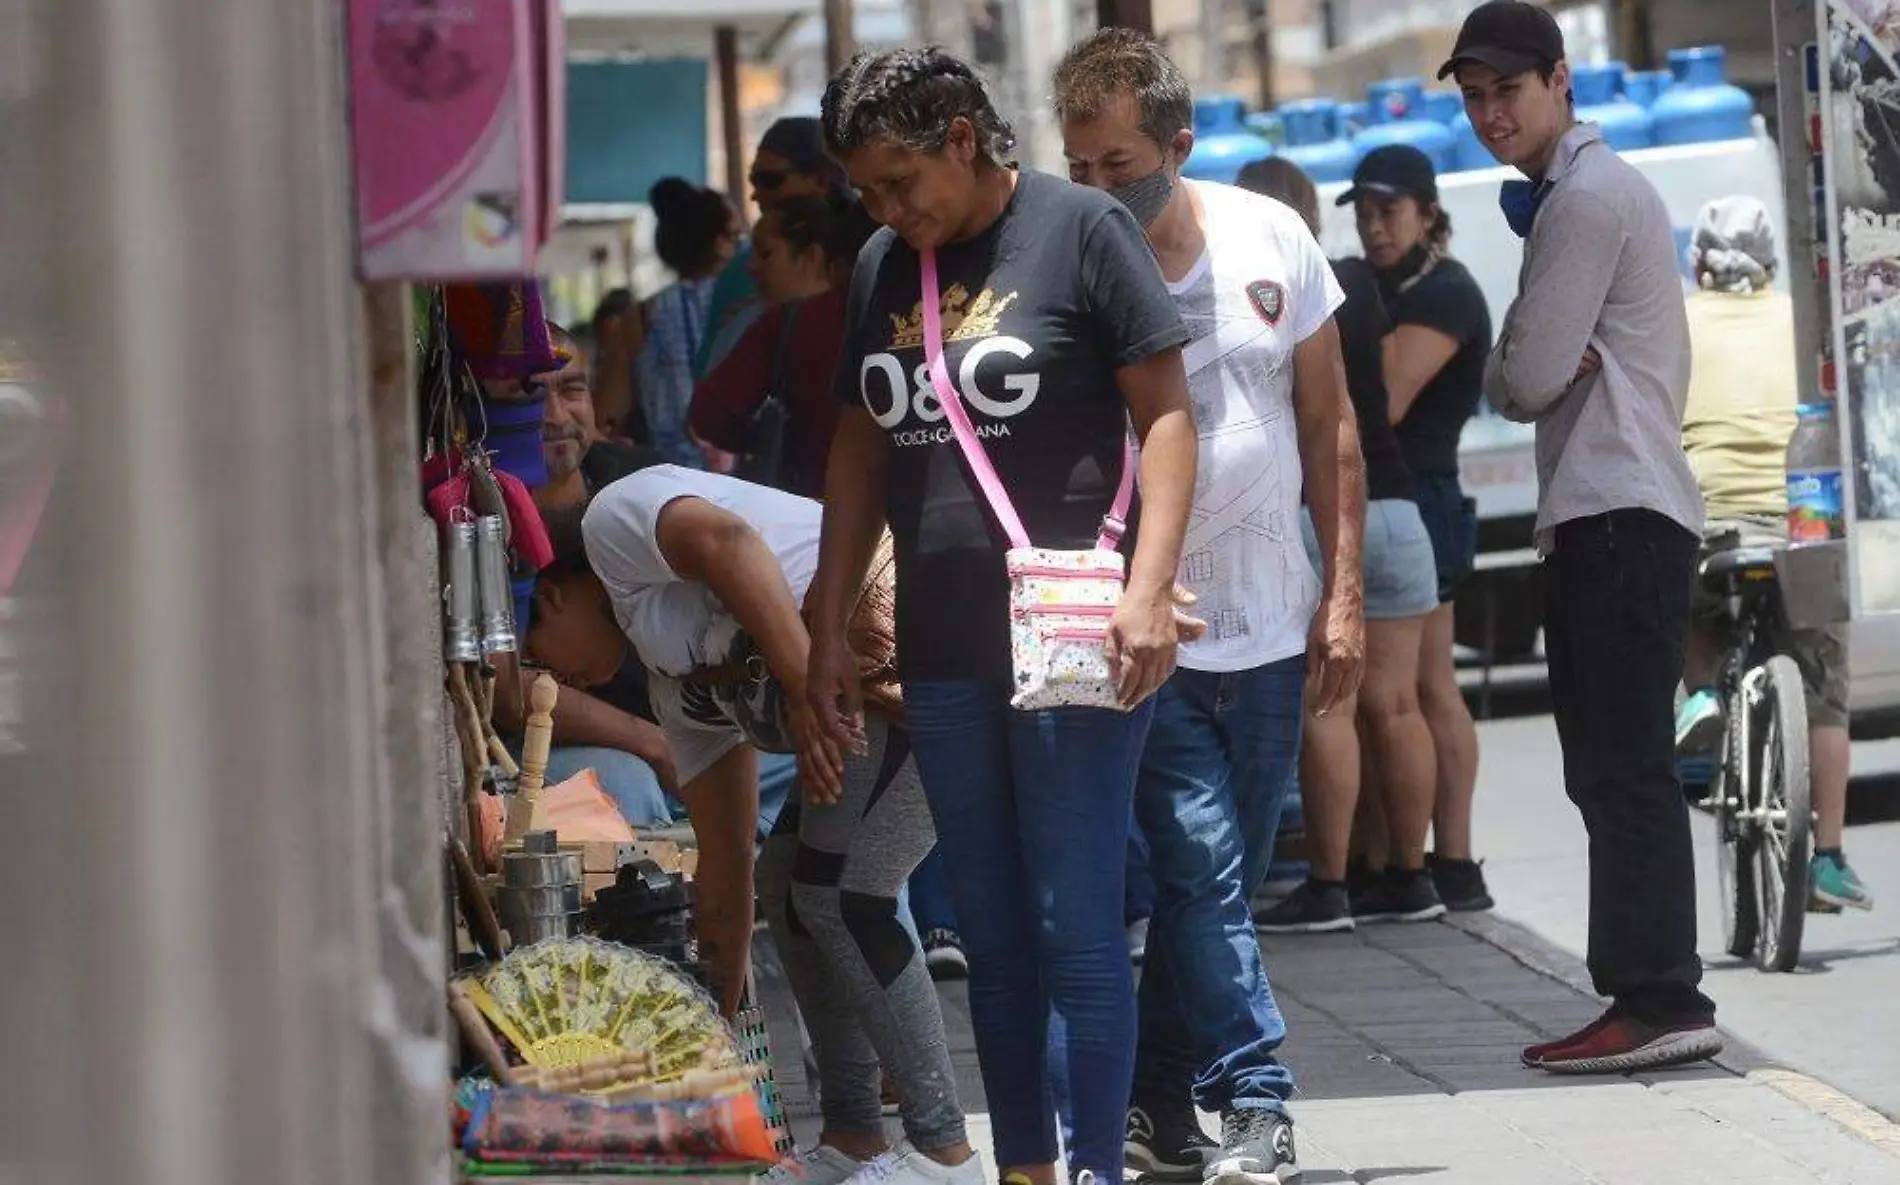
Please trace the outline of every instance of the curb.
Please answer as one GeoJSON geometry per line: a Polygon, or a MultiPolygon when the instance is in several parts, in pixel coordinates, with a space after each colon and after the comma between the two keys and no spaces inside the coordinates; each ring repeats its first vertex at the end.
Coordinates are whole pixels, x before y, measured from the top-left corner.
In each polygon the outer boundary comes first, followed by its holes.
{"type": "MultiPolygon", "coordinates": [[[[1887,1154],[1900,1157],[1900,1124],[1813,1077],[1780,1064],[1755,1047],[1725,1032],[1726,1048],[1714,1063],[1740,1077],[1768,1088],[1887,1154]]],[[[1520,924],[1490,913],[1447,914],[1441,921],[1496,948],[1530,970],[1559,981],[1586,996],[1597,997],[1583,961],[1520,924]]]]}

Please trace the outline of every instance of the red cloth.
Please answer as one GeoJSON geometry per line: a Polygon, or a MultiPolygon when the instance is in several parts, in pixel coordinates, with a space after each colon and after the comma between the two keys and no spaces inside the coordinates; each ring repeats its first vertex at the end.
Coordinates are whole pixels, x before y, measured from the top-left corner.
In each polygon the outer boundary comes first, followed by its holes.
{"type": "MultiPolygon", "coordinates": [[[[554,560],[553,546],[542,517],[527,487],[511,474],[493,469],[492,474],[500,488],[510,527],[509,543],[524,565],[537,573],[554,560]]],[[[424,463],[421,470],[421,479],[425,494],[425,505],[438,525],[446,525],[455,510],[469,505],[471,480],[465,467],[459,467],[445,456],[439,455],[424,463]]]]}
{"type": "MultiPolygon", "coordinates": [[[[786,456],[789,463],[791,491],[811,497],[822,496],[827,457],[842,407],[832,387],[843,342],[847,289],[836,287],[797,303],[792,338],[785,351],[783,387],[787,408],[786,456]]],[[[696,385],[689,413],[690,428],[702,439],[727,452],[744,452],[751,423],[771,384],[774,357],[785,309],[781,306],[767,309],[748,328],[731,352],[696,385]]]]}

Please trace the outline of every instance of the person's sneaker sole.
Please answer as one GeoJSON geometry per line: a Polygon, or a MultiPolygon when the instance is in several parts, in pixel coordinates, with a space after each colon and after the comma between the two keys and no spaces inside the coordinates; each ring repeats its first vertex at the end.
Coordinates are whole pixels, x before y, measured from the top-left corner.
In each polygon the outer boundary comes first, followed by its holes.
{"type": "Polygon", "coordinates": [[[1354,920],[1359,923],[1409,923],[1430,921],[1444,916],[1448,911],[1444,903],[1438,902],[1429,907],[1411,911],[1393,911],[1355,915],[1354,920]]]}
{"type": "Polygon", "coordinates": [[[1154,1182],[1199,1182],[1203,1180],[1206,1162],[1204,1158],[1197,1158],[1192,1164],[1163,1162],[1148,1145],[1128,1140],[1123,1147],[1126,1166],[1137,1174],[1137,1179],[1154,1182]]]}
{"type": "Polygon", "coordinates": [[[1526,1067],[1558,1074],[1578,1075],[1626,1073],[1690,1064],[1712,1058],[1722,1052],[1724,1041],[1717,1029],[1707,1028],[1665,1034],[1638,1048],[1622,1054],[1588,1059],[1535,1061],[1527,1057],[1522,1060],[1526,1067]]]}
{"type": "Polygon", "coordinates": [[[1263,923],[1256,919],[1256,928],[1259,932],[1274,934],[1312,933],[1329,933],[1350,932],[1356,928],[1357,919],[1349,916],[1321,921],[1286,924],[1263,923]]]}
{"type": "Polygon", "coordinates": [[[1844,897],[1830,893],[1816,885],[1811,887],[1810,899],[1831,907],[1835,913],[1846,909],[1854,909],[1864,911],[1873,911],[1872,899],[1844,897]]]}
{"type": "Polygon", "coordinates": [[[1297,1167],[1289,1167],[1269,1173],[1247,1168],[1245,1162],[1224,1161],[1213,1163],[1204,1179],[1204,1185],[1295,1185],[1302,1180],[1302,1170],[1297,1167]]]}

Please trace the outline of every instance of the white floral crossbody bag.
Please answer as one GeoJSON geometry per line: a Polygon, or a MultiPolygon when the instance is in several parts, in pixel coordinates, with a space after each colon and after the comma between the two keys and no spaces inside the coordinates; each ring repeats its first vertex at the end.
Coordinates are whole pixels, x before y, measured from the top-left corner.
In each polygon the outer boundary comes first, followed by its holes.
{"type": "Polygon", "coordinates": [[[921,253],[924,345],[929,376],[964,456],[988,504],[1010,542],[1005,561],[1010,582],[1010,627],[1013,673],[1012,708],[1023,710],[1076,706],[1120,709],[1117,672],[1111,668],[1106,652],[1107,629],[1124,591],[1126,565],[1119,549],[1136,482],[1133,444],[1125,441],[1119,485],[1094,548],[1084,551],[1034,548],[982,444],[950,376],[943,354],[941,299],[935,253],[929,249],[921,253]]]}

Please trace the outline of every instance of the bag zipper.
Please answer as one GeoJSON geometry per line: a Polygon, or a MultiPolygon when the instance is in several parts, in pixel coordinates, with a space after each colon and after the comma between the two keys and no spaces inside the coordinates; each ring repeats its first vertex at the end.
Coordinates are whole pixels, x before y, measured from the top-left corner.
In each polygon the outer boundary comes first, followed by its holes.
{"type": "Polygon", "coordinates": [[[1051,615],[1055,616],[1110,617],[1115,613],[1117,606],[1109,605],[1084,605],[1036,604],[1017,609],[1018,615],[1029,616],[1051,615]]]}
{"type": "Polygon", "coordinates": [[[1018,566],[1012,565],[1007,568],[1007,574],[1012,578],[1063,579],[1113,579],[1119,581],[1123,580],[1123,572],[1117,568],[1104,566],[1091,568],[1075,569],[1045,566],[1018,566]]]}

